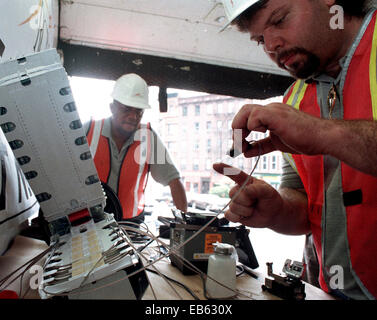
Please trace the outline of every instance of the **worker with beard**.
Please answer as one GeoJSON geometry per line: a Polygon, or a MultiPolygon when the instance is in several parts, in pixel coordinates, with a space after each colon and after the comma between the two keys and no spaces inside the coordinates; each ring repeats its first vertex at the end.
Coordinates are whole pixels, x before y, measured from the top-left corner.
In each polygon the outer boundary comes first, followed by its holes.
{"type": "MultiPolygon", "coordinates": [[[[229,23],[235,25],[239,31],[248,33],[252,41],[263,48],[264,52],[280,67],[297,79],[287,91],[282,103],[274,103],[264,106],[253,104],[243,106],[233,120],[234,137],[243,136],[242,141],[235,141],[233,153],[243,153],[245,157],[257,157],[278,150],[282,151],[287,160],[283,166],[282,183],[278,191],[262,180],[251,178],[246,186],[232,202],[225,216],[229,220],[257,228],[269,228],[280,233],[290,235],[312,235],[315,250],[319,263],[319,283],[322,289],[344,299],[377,299],[377,228],[377,62],[377,35],[376,8],[365,8],[366,1],[326,0],[222,0],[229,23]],[[265,139],[250,143],[245,138],[253,131],[270,133],[265,139]]],[[[237,183],[230,193],[230,197],[234,196],[248,177],[246,173],[225,174],[235,171],[224,164],[214,164],[214,170],[227,175],[237,183]]]]}

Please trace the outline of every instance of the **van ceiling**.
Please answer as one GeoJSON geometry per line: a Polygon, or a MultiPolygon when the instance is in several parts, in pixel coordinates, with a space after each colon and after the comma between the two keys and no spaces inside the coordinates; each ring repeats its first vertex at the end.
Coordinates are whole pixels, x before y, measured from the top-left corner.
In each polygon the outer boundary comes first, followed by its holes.
{"type": "Polygon", "coordinates": [[[288,74],[276,67],[268,58],[261,48],[250,42],[248,35],[238,32],[233,26],[220,33],[221,26],[225,23],[224,12],[219,0],[87,0],[71,1],[63,0],[60,5],[60,23],[59,48],[63,51],[66,70],[72,75],[110,79],[115,79],[126,72],[136,72],[145,78],[149,85],[155,85],[249,98],[265,98],[282,94],[292,81],[288,74]]]}

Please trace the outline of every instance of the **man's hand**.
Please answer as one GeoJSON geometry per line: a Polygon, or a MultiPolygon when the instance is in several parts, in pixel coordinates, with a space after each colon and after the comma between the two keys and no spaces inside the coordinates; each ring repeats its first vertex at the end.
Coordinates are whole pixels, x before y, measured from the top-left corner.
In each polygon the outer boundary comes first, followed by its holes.
{"type": "Polygon", "coordinates": [[[238,141],[233,145],[237,151],[244,153],[245,157],[254,157],[278,150],[295,154],[305,154],[309,155],[324,154],[325,136],[326,128],[329,124],[327,120],[321,119],[295,109],[288,105],[279,103],[273,103],[265,106],[257,105],[244,105],[236,115],[232,124],[233,132],[236,130],[242,130],[242,147],[238,141]],[[244,138],[252,131],[265,132],[270,130],[270,136],[264,139],[257,141],[250,145],[244,138]]]}
{"type": "Polygon", "coordinates": [[[247,226],[257,228],[269,228],[277,232],[290,235],[300,235],[310,232],[310,228],[307,213],[307,201],[306,194],[292,189],[284,189],[283,195],[277,191],[267,183],[262,180],[250,177],[244,172],[223,163],[215,163],[213,166],[214,170],[232,179],[237,185],[230,190],[229,196],[233,199],[229,206],[229,210],[225,211],[225,216],[230,222],[241,223],[247,226]],[[249,179],[242,191],[237,193],[246,180],[249,179]]]}
{"type": "Polygon", "coordinates": [[[169,185],[173,201],[177,209],[183,211],[183,212],[187,212],[187,199],[185,190],[183,185],[180,179],[175,179],[171,181],[170,180],[169,185]]]}
{"type": "MultiPolygon", "coordinates": [[[[276,220],[276,215],[282,210],[283,204],[283,200],[280,195],[272,186],[261,180],[250,177],[248,184],[244,188],[234,199],[230,204],[225,216],[228,220],[235,223],[239,222],[251,227],[262,228],[266,227],[270,228],[274,227],[276,220]]],[[[214,170],[227,176],[238,184],[231,189],[229,194],[230,198],[234,197],[248,177],[246,173],[238,170],[230,166],[223,163],[215,163],[213,166],[214,170]]]]}

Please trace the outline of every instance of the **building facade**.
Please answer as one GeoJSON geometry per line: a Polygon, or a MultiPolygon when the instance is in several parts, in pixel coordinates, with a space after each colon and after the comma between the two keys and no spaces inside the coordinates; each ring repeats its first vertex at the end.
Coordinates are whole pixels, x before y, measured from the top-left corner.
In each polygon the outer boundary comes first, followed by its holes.
{"type": "MultiPolygon", "coordinates": [[[[184,185],[187,192],[202,193],[209,193],[214,187],[234,184],[229,178],[216,173],[212,168],[214,162],[225,162],[246,172],[250,173],[256,164],[257,158],[246,158],[242,155],[233,159],[226,155],[233,145],[231,124],[236,112],[244,105],[250,103],[264,104],[273,101],[256,101],[218,95],[207,94],[190,97],[181,97],[176,93],[168,95],[168,113],[160,113],[159,132],[162,139],[165,143],[174,162],[180,170],[184,185]]],[[[254,172],[253,177],[262,178],[276,188],[280,185],[281,165],[281,152],[275,152],[260,157],[254,172]]],[[[258,140],[268,135],[254,132],[248,139],[258,140]]]]}

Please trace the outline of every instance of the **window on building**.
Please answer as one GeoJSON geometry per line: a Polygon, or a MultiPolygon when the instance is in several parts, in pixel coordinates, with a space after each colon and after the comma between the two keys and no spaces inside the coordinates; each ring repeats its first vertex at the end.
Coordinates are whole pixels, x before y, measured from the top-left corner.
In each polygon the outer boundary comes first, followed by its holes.
{"type": "Polygon", "coordinates": [[[222,127],[222,122],[223,121],[219,120],[217,122],[217,128],[219,131],[222,127]]]}
{"type": "Polygon", "coordinates": [[[212,143],[211,139],[208,139],[207,142],[207,153],[211,153],[211,147],[212,143]]]}
{"type": "Polygon", "coordinates": [[[200,123],[199,122],[195,122],[194,127],[195,125],[195,130],[198,132],[200,129],[200,123]]]}
{"type": "Polygon", "coordinates": [[[200,116],[200,105],[195,105],[195,116],[200,116]]]}
{"type": "Polygon", "coordinates": [[[262,164],[262,166],[263,170],[267,170],[267,156],[264,156],[262,159],[263,166],[262,164]]]}
{"type": "Polygon", "coordinates": [[[272,160],[271,167],[272,170],[276,170],[277,168],[277,160],[276,156],[272,156],[272,160]]]}
{"type": "Polygon", "coordinates": [[[193,169],[194,171],[198,171],[199,169],[199,160],[198,159],[194,159],[193,162],[193,169]]]}
{"type": "Polygon", "coordinates": [[[182,116],[187,116],[188,114],[188,110],[187,106],[183,106],[182,109],[182,116]]]}
{"type": "Polygon", "coordinates": [[[198,152],[199,151],[199,147],[200,141],[198,140],[196,140],[194,144],[194,151],[198,152]]]}
{"type": "Polygon", "coordinates": [[[211,130],[212,124],[212,122],[211,121],[207,121],[206,125],[206,129],[209,130],[211,130]]]}

